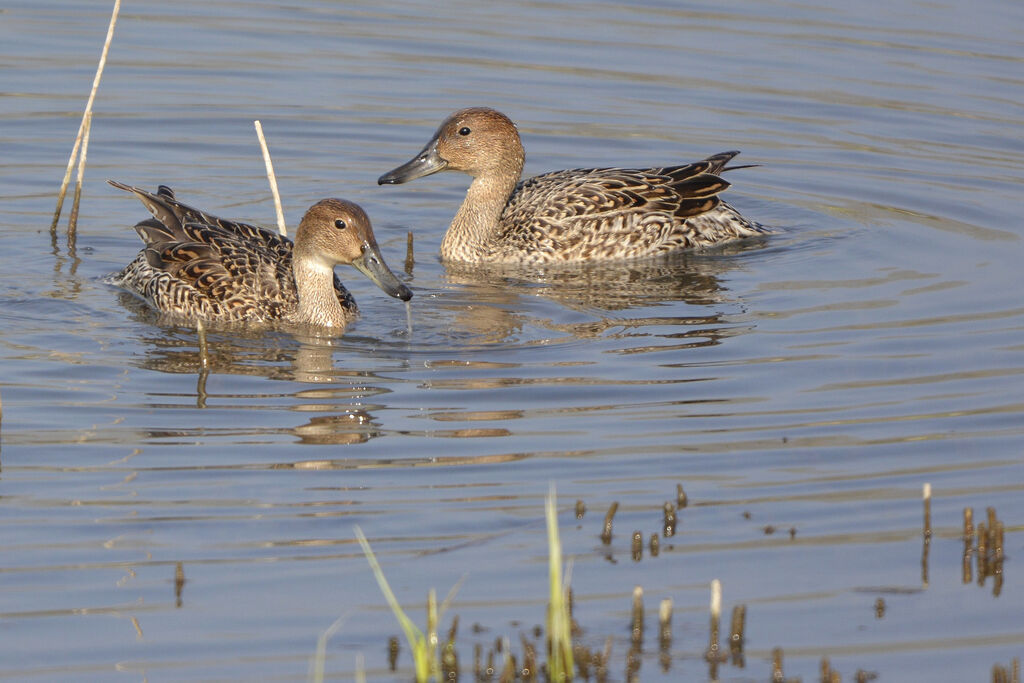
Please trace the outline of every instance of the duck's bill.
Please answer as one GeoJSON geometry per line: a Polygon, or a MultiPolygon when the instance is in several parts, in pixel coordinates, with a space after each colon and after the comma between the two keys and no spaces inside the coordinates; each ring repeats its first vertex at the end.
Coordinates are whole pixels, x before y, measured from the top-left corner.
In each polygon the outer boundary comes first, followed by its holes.
{"type": "Polygon", "coordinates": [[[435,137],[418,155],[408,162],[379,177],[378,184],[400,184],[444,170],[447,166],[447,162],[440,156],[437,150],[437,138],[435,137]]]}
{"type": "Polygon", "coordinates": [[[389,295],[404,301],[410,300],[413,295],[412,291],[402,283],[398,279],[388,267],[384,261],[376,245],[365,241],[362,246],[362,255],[352,262],[353,266],[389,295]]]}

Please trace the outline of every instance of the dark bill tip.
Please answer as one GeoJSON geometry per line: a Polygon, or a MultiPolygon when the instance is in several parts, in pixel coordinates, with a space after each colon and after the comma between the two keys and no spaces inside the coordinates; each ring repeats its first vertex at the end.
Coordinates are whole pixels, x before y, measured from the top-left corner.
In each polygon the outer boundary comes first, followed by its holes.
{"type": "Polygon", "coordinates": [[[390,184],[401,184],[443,170],[447,167],[447,163],[436,150],[438,140],[434,139],[415,157],[406,163],[380,176],[377,181],[379,185],[390,184]]]}
{"type": "Polygon", "coordinates": [[[403,301],[409,301],[413,296],[412,290],[402,283],[397,290],[393,295],[403,301]]]}
{"type": "Polygon", "coordinates": [[[413,295],[412,290],[401,282],[387,266],[375,245],[365,242],[362,249],[363,253],[361,257],[352,262],[353,267],[360,271],[382,290],[389,295],[404,301],[410,300],[413,295]]]}

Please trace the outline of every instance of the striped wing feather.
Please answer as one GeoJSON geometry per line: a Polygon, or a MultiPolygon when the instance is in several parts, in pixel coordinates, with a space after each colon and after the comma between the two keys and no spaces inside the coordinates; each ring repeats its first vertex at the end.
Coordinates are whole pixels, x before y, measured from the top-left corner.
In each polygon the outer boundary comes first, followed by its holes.
{"type": "Polygon", "coordinates": [[[721,205],[718,195],[730,185],[717,175],[737,153],[727,152],[693,164],[651,169],[600,168],[558,171],[534,177],[520,183],[510,199],[501,217],[502,234],[499,241],[517,243],[520,249],[538,249],[570,258],[586,258],[600,250],[662,252],[688,245],[692,228],[686,225],[686,220],[704,214],[721,205]]]}

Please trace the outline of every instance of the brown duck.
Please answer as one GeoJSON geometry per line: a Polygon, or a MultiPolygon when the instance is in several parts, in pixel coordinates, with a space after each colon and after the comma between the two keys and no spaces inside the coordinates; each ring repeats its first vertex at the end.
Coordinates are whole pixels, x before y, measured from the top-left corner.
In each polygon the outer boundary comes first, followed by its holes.
{"type": "Polygon", "coordinates": [[[388,268],[379,251],[368,216],[357,204],[339,199],[324,199],[307,210],[296,232],[295,242],[256,226],[217,217],[177,201],[171,188],[161,185],[156,194],[114,181],[109,184],[135,194],[154,216],[134,226],[145,246],[132,262],[108,281],[140,296],[159,311],[177,317],[210,321],[268,323],[277,321],[342,329],[358,315],[355,300],[333,272],[336,264],[352,265],[390,295],[407,302],[413,294],[388,268]]]}
{"type": "Polygon", "coordinates": [[[460,170],[474,177],[465,199],[442,240],[441,257],[455,261],[538,264],[644,258],[690,249],[699,249],[769,232],[764,226],[745,218],[717,196],[730,185],[719,175],[739,152],[725,152],[694,163],[650,169],[601,168],[555,171],[520,181],[525,153],[514,123],[502,113],[486,108],[467,108],[450,115],[416,158],[378,178],[378,184],[399,184],[443,170],[460,170]]]}

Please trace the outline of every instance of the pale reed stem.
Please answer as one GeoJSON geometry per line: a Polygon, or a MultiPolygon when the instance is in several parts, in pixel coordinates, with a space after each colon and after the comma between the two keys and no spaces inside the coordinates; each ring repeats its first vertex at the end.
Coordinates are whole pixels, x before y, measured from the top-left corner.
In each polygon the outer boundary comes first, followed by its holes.
{"type": "MultiPolygon", "coordinates": [[[[61,214],[64,200],[74,164],[79,152],[80,147],[83,143],[83,136],[86,136],[84,144],[87,148],[87,133],[88,128],[87,119],[91,118],[92,108],[106,62],[120,7],[120,0],[115,0],[114,6],[105,41],[91,90],[72,152],[60,190],[53,220],[51,226],[51,231],[55,230],[61,214]]],[[[80,184],[82,174],[80,169],[79,176],[79,184],[74,202],[73,212],[77,212],[78,199],[80,198],[80,184]]],[[[73,222],[69,222],[69,231],[73,229],[73,222]]],[[[82,153],[83,159],[86,153],[83,147],[82,153]]]]}
{"type": "Polygon", "coordinates": [[[283,236],[287,236],[287,231],[281,202],[275,175],[269,151],[260,121],[255,119],[254,124],[261,148],[265,163],[268,178],[274,201],[279,232],[283,236]]]}
{"type": "Polygon", "coordinates": [[[79,160],[74,198],[67,229],[69,238],[72,238],[76,233],[78,214],[79,216],[79,203],[80,201],[89,140],[91,128],[92,112],[88,111],[85,118],[85,129],[82,144],[81,154],[79,160]]]}

